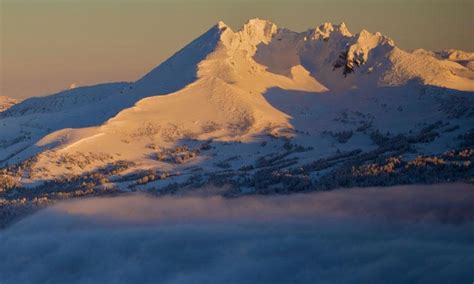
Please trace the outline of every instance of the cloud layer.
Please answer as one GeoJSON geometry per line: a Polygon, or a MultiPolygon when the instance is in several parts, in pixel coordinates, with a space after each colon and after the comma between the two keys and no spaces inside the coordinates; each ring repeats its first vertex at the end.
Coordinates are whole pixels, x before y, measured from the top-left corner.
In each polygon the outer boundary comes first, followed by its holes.
{"type": "Polygon", "coordinates": [[[438,185],[345,190],[321,193],[271,197],[250,197],[230,199],[193,196],[155,198],[142,195],[133,195],[125,197],[88,199],[62,203],[27,218],[0,233],[0,283],[185,283],[280,283],[297,282],[342,283],[396,283],[407,282],[430,283],[470,283],[474,278],[474,208],[474,187],[467,185],[438,185]]]}

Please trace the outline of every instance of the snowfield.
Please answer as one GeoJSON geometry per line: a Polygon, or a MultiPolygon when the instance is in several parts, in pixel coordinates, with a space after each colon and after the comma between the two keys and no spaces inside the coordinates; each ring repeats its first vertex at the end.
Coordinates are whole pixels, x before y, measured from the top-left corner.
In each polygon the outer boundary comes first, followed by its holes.
{"type": "Polygon", "coordinates": [[[16,104],[2,97],[0,101],[0,213],[4,220],[15,218],[16,208],[34,207],[73,197],[114,194],[133,191],[144,191],[156,194],[174,193],[208,184],[229,185],[221,194],[228,196],[254,194],[289,193],[359,186],[452,182],[456,181],[473,182],[474,173],[474,74],[471,63],[474,57],[472,53],[453,50],[437,52],[423,50],[407,51],[400,49],[390,37],[364,30],[353,34],[344,23],[337,25],[326,23],[303,32],[294,32],[264,20],[252,19],[240,30],[235,32],[221,21],[136,82],[121,82],[74,88],[51,96],[30,98],[16,104]]]}

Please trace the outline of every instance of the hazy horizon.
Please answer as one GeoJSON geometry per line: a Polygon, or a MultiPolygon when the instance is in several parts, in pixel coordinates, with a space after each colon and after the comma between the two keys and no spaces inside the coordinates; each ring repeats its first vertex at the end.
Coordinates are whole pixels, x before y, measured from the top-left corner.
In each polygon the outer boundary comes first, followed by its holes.
{"type": "Polygon", "coordinates": [[[301,32],[325,22],[339,23],[345,21],[351,32],[356,33],[364,28],[372,32],[378,31],[392,38],[398,46],[404,49],[424,48],[429,50],[456,49],[474,51],[474,18],[470,15],[474,8],[474,2],[461,0],[449,1],[433,0],[401,1],[366,0],[357,2],[320,0],[316,1],[245,1],[213,1],[209,0],[189,1],[114,1],[104,0],[86,1],[66,0],[62,1],[50,0],[15,1],[1,0],[1,28],[0,95],[23,99],[32,96],[42,96],[66,89],[73,84],[79,86],[118,81],[135,81],[220,20],[237,30],[249,19],[257,17],[275,22],[278,26],[301,32]]]}

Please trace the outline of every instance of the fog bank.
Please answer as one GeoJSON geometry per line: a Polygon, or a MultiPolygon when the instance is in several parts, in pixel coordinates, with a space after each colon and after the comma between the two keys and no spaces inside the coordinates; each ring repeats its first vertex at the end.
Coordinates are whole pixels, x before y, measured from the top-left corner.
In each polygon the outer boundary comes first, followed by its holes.
{"type": "Polygon", "coordinates": [[[474,188],[471,184],[470,185],[399,186],[390,188],[366,188],[284,196],[256,196],[228,199],[216,196],[207,197],[189,196],[156,198],[144,195],[87,199],[64,202],[35,214],[0,232],[0,283],[208,283],[286,283],[290,282],[349,283],[399,283],[403,282],[432,283],[470,283],[474,278],[474,188]]]}

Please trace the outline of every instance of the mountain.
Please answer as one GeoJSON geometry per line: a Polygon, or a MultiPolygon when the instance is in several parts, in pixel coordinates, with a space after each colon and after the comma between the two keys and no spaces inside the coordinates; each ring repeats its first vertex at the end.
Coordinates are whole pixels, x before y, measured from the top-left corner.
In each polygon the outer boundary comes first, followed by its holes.
{"type": "Polygon", "coordinates": [[[456,62],[464,66],[470,70],[470,71],[474,71],[474,52],[468,52],[452,49],[448,49],[450,50],[445,50],[437,53],[436,55],[441,59],[445,59],[456,62]]]}
{"type": "Polygon", "coordinates": [[[165,193],[206,184],[230,185],[225,194],[276,193],[326,189],[339,187],[461,181],[473,181],[474,73],[464,61],[473,59],[460,51],[447,53],[422,50],[406,51],[398,48],[393,40],[379,33],[371,33],[365,30],[352,34],[344,23],[337,25],[326,23],[303,32],[296,32],[278,27],[270,21],[252,19],[236,32],[222,22],[217,24],[137,81],[112,83],[76,88],[46,97],[30,98],[0,113],[0,164],[3,175],[0,179],[1,195],[10,203],[21,200],[28,202],[86,195],[137,190],[165,193]]]}
{"type": "Polygon", "coordinates": [[[0,112],[2,112],[6,110],[12,106],[18,103],[19,102],[15,99],[8,97],[4,96],[0,96],[0,112]]]}

